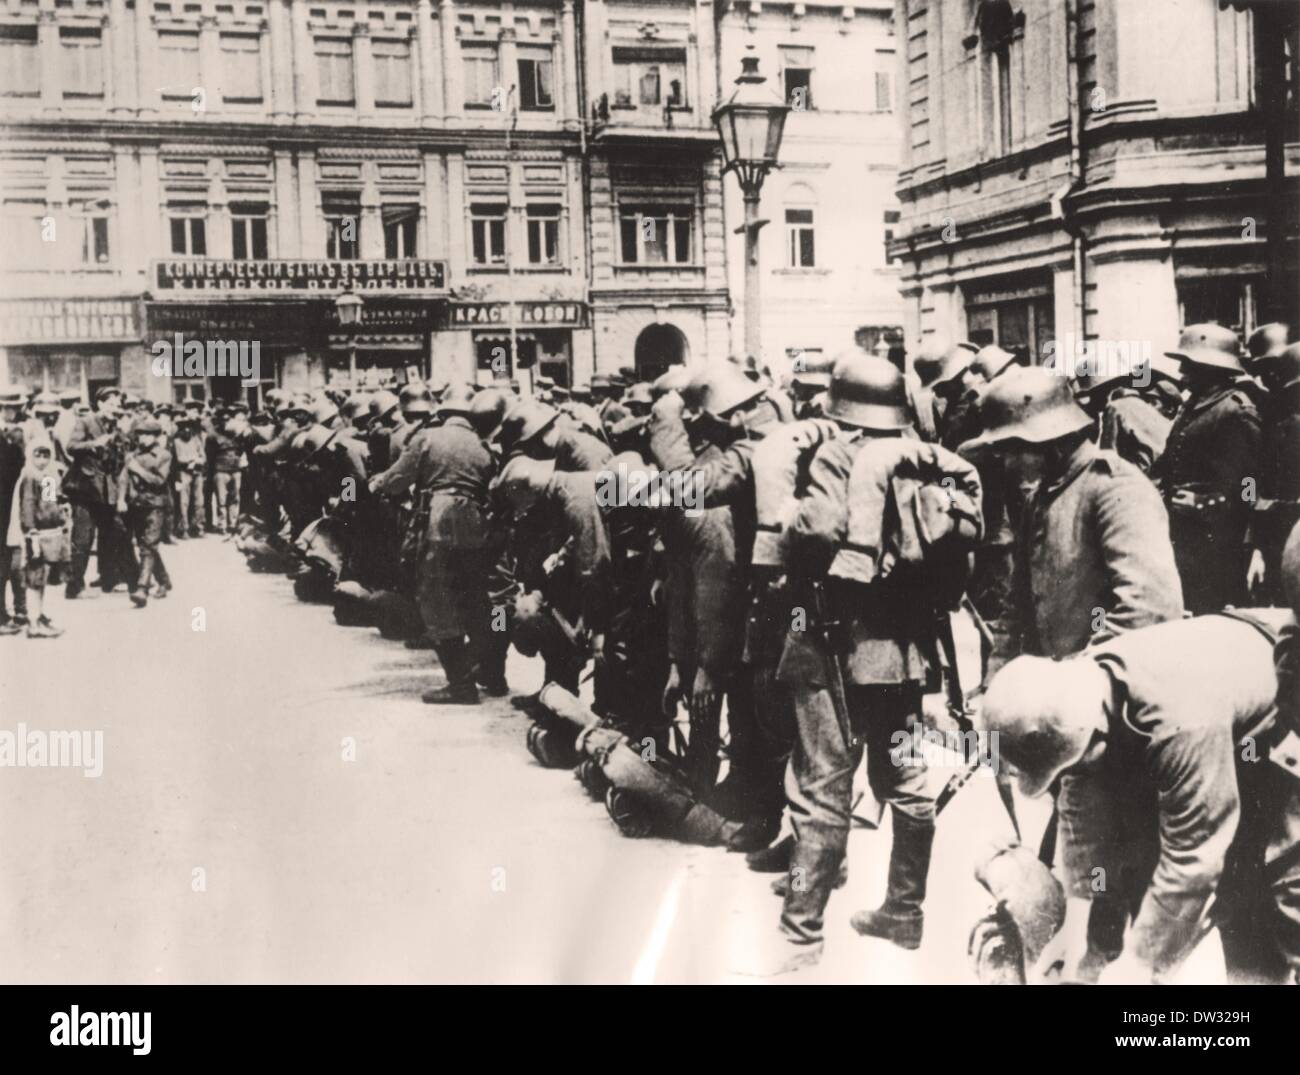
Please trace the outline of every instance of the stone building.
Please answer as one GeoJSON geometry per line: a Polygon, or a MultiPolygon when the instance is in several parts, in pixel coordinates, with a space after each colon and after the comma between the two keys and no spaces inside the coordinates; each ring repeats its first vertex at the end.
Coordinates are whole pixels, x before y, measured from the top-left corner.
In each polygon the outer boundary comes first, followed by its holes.
{"type": "Polygon", "coordinates": [[[905,86],[902,161],[897,190],[904,211],[890,251],[901,266],[908,344],[929,336],[995,342],[1040,361],[1050,341],[1093,338],[1161,348],[1173,345],[1181,324],[1214,319],[1248,333],[1260,318],[1267,229],[1282,226],[1289,238],[1287,293],[1296,301],[1295,217],[1297,160],[1294,35],[1286,43],[1290,83],[1286,173],[1292,214],[1287,221],[1268,220],[1265,195],[1264,116],[1258,85],[1256,22],[1251,12],[1214,0],[898,0],[895,13],[900,85],[905,86]]]}
{"type": "MultiPolygon", "coordinates": [[[[901,331],[902,317],[898,267],[889,263],[885,242],[898,225],[899,206],[894,194],[899,151],[896,39],[892,0],[857,4],[731,0],[722,6],[720,64],[724,96],[746,50],[751,45],[759,58],[759,70],[792,108],[786,120],[778,170],[767,177],[762,193],[762,216],[769,221],[760,233],[763,359],[777,372],[796,354],[832,357],[861,337],[868,347],[901,331]]],[[[727,228],[729,285],[736,311],[731,346],[737,355],[743,351],[744,240],[727,228]]],[[[726,180],[726,219],[734,227],[743,217],[739,184],[726,180]]]]}

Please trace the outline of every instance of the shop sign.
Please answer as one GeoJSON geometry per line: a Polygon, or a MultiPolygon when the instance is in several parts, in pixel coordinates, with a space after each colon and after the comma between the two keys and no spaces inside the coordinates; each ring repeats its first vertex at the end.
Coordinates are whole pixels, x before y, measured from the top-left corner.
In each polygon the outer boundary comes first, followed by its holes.
{"type": "Polygon", "coordinates": [[[120,341],[138,341],[140,337],[140,323],[137,300],[121,298],[101,299],[68,298],[64,299],[26,299],[0,302],[0,344],[92,343],[120,341]]]}
{"type": "Polygon", "coordinates": [[[178,258],[153,261],[152,274],[157,291],[256,292],[294,292],[339,291],[349,288],[357,291],[380,290],[445,291],[447,284],[446,261],[422,259],[352,260],[235,260],[178,258]]]}
{"type": "MultiPolygon", "coordinates": [[[[586,303],[566,301],[517,301],[514,305],[514,325],[518,328],[584,328],[588,320],[586,303]]],[[[509,326],[511,322],[511,304],[503,302],[480,302],[476,303],[451,303],[449,309],[449,326],[454,329],[509,326]]]]}

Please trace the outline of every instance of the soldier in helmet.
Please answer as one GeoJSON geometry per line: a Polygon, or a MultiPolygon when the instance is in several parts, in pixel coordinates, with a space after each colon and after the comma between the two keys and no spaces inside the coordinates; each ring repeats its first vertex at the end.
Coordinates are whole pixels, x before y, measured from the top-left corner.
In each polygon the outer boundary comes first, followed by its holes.
{"type": "MultiPolygon", "coordinates": [[[[1021,652],[1060,659],[1127,631],[1182,616],[1181,585],[1169,541],[1167,519],[1157,490],[1136,467],[1090,441],[1091,419],[1073,400],[1065,379],[1043,368],[1020,369],[989,389],[979,403],[983,436],[963,447],[963,454],[998,453],[1012,481],[1032,488],[1017,535],[1012,608],[1003,647],[993,656],[991,671],[1021,652]]],[[[1122,927],[1124,910],[1099,893],[1091,927],[1099,945],[1114,945],[1122,927]]],[[[1066,780],[1057,803],[1065,825],[1087,811],[1087,804],[1066,780]]]]}
{"type": "Polygon", "coordinates": [[[1178,350],[1167,353],[1182,363],[1189,394],[1170,431],[1165,453],[1154,471],[1169,510],[1171,537],[1188,610],[1198,614],[1244,603],[1249,558],[1248,527],[1262,472],[1260,418],[1254,402],[1236,382],[1243,373],[1236,334],[1223,326],[1209,323],[1189,326],[1181,334],[1178,350]]]}
{"type": "Polygon", "coordinates": [[[487,521],[488,488],[494,472],[494,462],[468,420],[474,394],[469,384],[451,384],[439,404],[444,423],[423,433],[390,469],[371,480],[371,490],[388,497],[400,497],[415,485],[428,511],[418,569],[416,594],[421,615],[447,678],[446,687],[424,693],[426,704],[479,704],[474,671],[486,647],[486,635],[490,627],[486,592],[492,556],[487,521]]]}
{"type": "Polygon", "coordinates": [[[1253,549],[1248,582],[1260,586],[1271,604],[1283,603],[1282,570],[1282,550],[1287,537],[1300,518],[1300,343],[1291,343],[1276,352],[1257,359],[1256,374],[1268,390],[1262,413],[1262,473],[1259,492],[1251,517],[1250,538],[1253,549]]]}
{"type": "Polygon", "coordinates": [[[1150,473],[1164,450],[1173,416],[1181,404],[1181,395],[1176,386],[1182,374],[1176,363],[1162,355],[1130,368],[1118,367],[1101,371],[1084,371],[1075,378],[1075,398],[1097,423],[1099,447],[1113,451],[1145,473],[1150,473]]]}
{"type": "Polygon", "coordinates": [[[821,354],[811,355],[800,353],[792,361],[790,385],[794,403],[794,418],[799,419],[821,417],[834,363],[821,354]]]}
{"type": "Polygon", "coordinates": [[[936,428],[941,445],[954,451],[966,440],[978,434],[977,404],[979,387],[984,381],[972,367],[978,348],[972,343],[962,342],[942,348],[939,368],[930,386],[934,399],[936,428]]]}
{"type": "Polygon", "coordinates": [[[1029,796],[1041,795],[1068,775],[1074,779],[1089,807],[1061,827],[1061,856],[1068,899],[1063,943],[1048,945],[1039,963],[1040,972],[1058,971],[1064,980],[1150,984],[1172,974],[1212,924],[1218,927],[1230,976],[1236,980],[1293,980],[1300,969],[1300,860],[1294,853],[1300,828],[1300,781],[1274,753],[1283,735],[1273,713],[1278,684],[1272,658],[1279,627],[1290,617],[1278,609],[1178,619],[1125,633],[1062,662],[1025,655],[1007,665],[991,682],[982,707],[982,722],[998,739],[1001,759],[1029,796]],[[1071,905],[1086,907],[1100,877],[1112,899],[1132,911],[1132,923],[1114,947],[1099,945],[1083,914],[1071,914],[1071,905]]]}
{"type": "Polygon", "coordinates": [[[886,939],[909,950],[919,947],[934,825],[934,799],[928,789],[924,759],[913,751],[916,764],[896,764],[894,753],[920,720],[922,695],[934,672],[927,654],[934,651],[935,596],[917,591],[918,574],[883,570],[881,553],[895,538],[887,521],[888,490],[896,476],[911,475],[927,481],[951,480],[952,496],[960,497],[975,534],[979,524],[979,482],[973,467],[945,449],[915,439],[903,375],[888,361],[857,348],[836,360],[826,413],[839,429],[812,456],[806,489],[778,542],[791,585],[786,623],[791,624],[777,677],[794,691],[798,731],[787,775],[787,790],[795,836],[777,943],[757,950],[747,973],[780,974],[819,961],[824,945],[822,927],[826,903],[843,874],[852,806],[852,781],[865,747],[869,782],[876,798],[892,807],[893,837],[885,901],[878,909],[856,912],[850,922],[859,933],[886,939]]]}

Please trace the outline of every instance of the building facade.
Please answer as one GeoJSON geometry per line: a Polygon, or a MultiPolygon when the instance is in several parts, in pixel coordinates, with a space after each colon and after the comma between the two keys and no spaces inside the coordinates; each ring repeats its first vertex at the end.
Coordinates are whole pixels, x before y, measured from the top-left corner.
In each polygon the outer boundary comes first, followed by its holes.
{"type": "Polygon", "coordinates": [[[1248,333],[1261,318],[1268,229],[1281,227],[1287,237],[1286,290],[1296,315],[1295,209],[1298,167],[1294,36],[1286,42],[1289,86],[1285,180],[1291,212],[1285,220],[1269,220],[1265,192],[1264,115],[1258,83],[1256,21],[1250,11],[1216,0],[898,0],[899,84],[904,86],[903,155],[898,187],[903,219],[890,251],[901,265],[908,345],[930,338],[995,342],[1038,362],[1064,338],[1130,341],[1157,348],[1173,345],[1182,324],[1214,320],[1248,333]]]}
{"type": "MultiPolygon", "coordinates": [[[[899,207],[895,196],[899,151],[896,41],[892,1],[865,3],[773,3],[768,0],[733,0],[721,6],[720,65],[726,94],[726,73],[739,71],[742,54],[751,46],[759,58],[759,69],[792,108],[785,122],[779,168],[767,178],[762,191],[761,214],[768,222],[760,233],[762,359],[778,373],[797,355],[831,358],[858,340],[869,347],[901,333],[900,269],[889,261],[886,241],[898,227],[899,207]]],[[[744,238],[732,231],[744,215],[739,185],[729,179],[725,186],[730,289],[738,315],[733,323],[732,352],[743,352],[744,238]]]]}

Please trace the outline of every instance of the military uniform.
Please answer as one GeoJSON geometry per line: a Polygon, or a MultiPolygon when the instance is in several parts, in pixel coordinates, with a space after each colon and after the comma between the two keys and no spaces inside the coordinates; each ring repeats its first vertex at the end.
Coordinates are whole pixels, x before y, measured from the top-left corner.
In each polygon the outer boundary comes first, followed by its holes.
{"type": "Polygon", "coordinates": [[[1300,780],[1268,759],[1281,734],[1272,714],[1277,684],[1272,661],[1273,643],[1287,614],[1269,610],[1245,614],[1257,623],[1223,614],[1180,620],[1129,633],[1089,650],[1087,656],[1108,672],[1114,689],[1103,754],[1070,770],[1079,791],[1074,808],[1061,807],[1062,866],[1068,895],[1089,898],[1100,868],[1109,890],[1136,910],[1123,947],[1159,977],[1177,965],[1199,937],[1199,927],[1212,894],[1230,975],[1271,978],[1300,969],[1300,863],[1293,854],[1300,840],[1300,780]]]}
{"type": "Polygon", "coordinates": [[[1282,603],[1281,571],[1282,549],[1292,529],[1300,519],[1300,382],[1270,393],[1263,408],[1262,453],[1263,476],[1260,483],[1260,494],[1251,517],[1250,535],[1252,541],[1264,558],[1267,593],[1271,603],[1282,603]]]}
{"type": "Polygon", "coordinates": [[[1120,389],[1111,396],[1100,417],[1098,443],[1101,448],[1111,450],[1146,474],[1150,473],[1164,452],[1172,422],[1151,402],[1146,399],[1136,390],[1120,389]]]}
{"type": "Polygon", "coordinates": [[[1195,613],[1216,611],[1228,605],[1241,605],[1245,597],[1245,579],[1249,553],[1247,531],[1251,509],[1245,481],[1251,478],[1257,485],[1261,476],[1261,428],[1257,409],[1246,393],[1231,382],[1187,400],[1170,430],[1165,453],[1155,469],[1169,510],[1170,532],[1187,608],[1195,613]]]}

